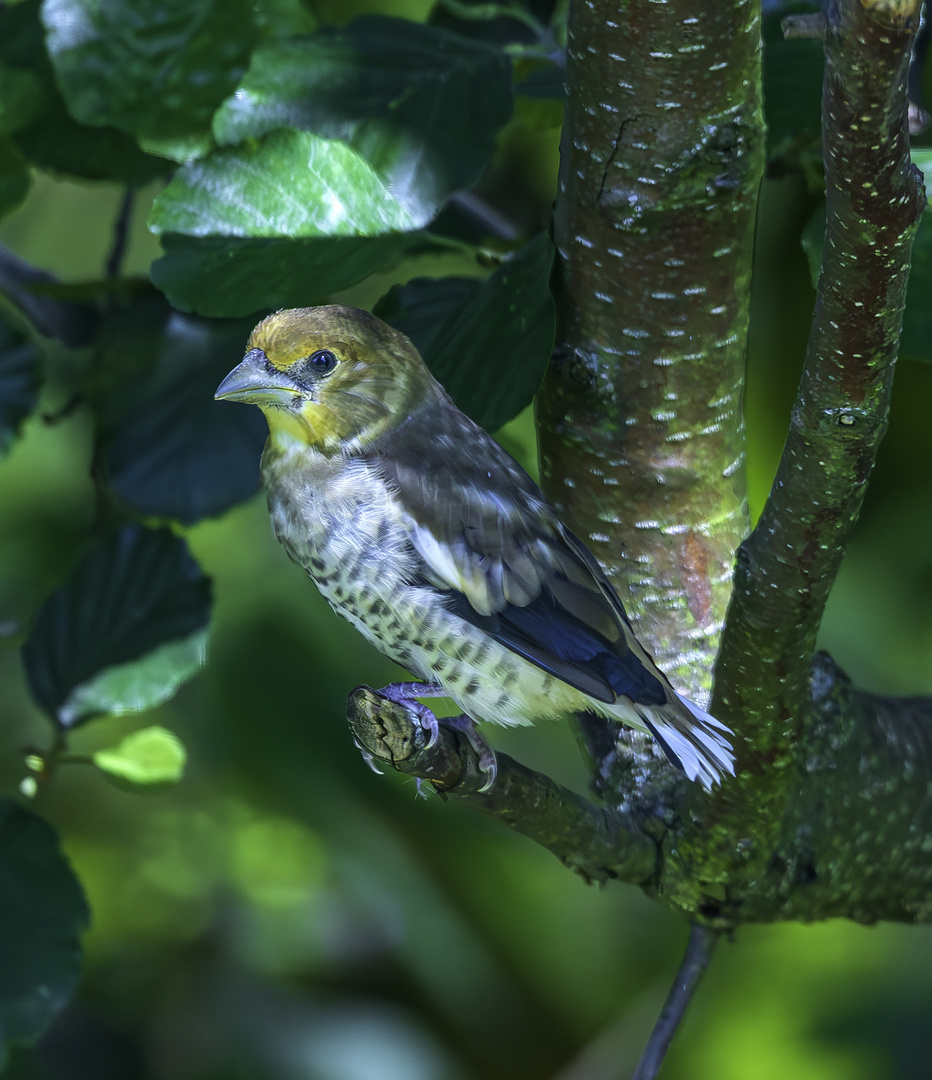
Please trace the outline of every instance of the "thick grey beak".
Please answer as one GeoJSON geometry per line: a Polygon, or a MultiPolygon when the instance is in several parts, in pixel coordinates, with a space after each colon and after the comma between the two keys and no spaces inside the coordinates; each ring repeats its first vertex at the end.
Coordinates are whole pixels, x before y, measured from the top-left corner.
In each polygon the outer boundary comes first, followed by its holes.
{"type": "Polygon", "coordinates": [[[276,371],[267,361],[266,354],[258,348],[249,351],[240,364],[227,375],[215,392],[215,399],[236,401],[260,405],[290,405],[302,392],[286,374],[276,371]]]}

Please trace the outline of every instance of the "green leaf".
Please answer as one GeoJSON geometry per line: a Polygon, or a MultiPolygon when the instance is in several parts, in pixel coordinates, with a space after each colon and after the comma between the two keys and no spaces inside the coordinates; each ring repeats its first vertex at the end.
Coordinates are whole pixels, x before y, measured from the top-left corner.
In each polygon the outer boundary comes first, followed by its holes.
{"type": "Polygon", "coordinates": [[[40,81],[33,72],[0,64],[0,134],[9,134],[24,126],[35,118],[41,112],[43,95],[40,81]]]}
{"type": "Polygon", "coordinates": [[[15,5],[0,5],[0,60],[3,64],[9,92],[21,96],[9,120],[14,130],[12,141],[26,158],[41,169],[91,179],[110,180],[140,186],[165,173],[172,165],[168,162],[145,154],[131,137],[111,127],[91,128],[78,123],[69,115],[56,83],[45,47],[44,30],[39,18],[39,0],[23,0],[15,5]]]}
{"type": "Polygon", "coordinates": [[[926,210],[923,214],[917,234],[914,241],[904,317],[899,349],[901,356],[932,363],[932,266],[932,211],[926,210]]]}
{"type": "Polygon", "coordinates": [[[66,726],[72,726],[85,720],[104,715],[118,716],[143,712],[169,700],[185,682],[198,673],[205,663],[208,633],[205,628],[185,638],[155,647],[141,659],[105,668],[76,687],[59,710],[59,719],[66,726]]]}
{"type": "Polygon", "coordinates": [[[69,296],[54,296],[55,290],[63,288],[52,275],[38,269],[0,245],[0,292],[41,337],[53,338],[74,349],[87,345],[97,333],[98,313],[95,308],[83,302],[77,302],[69,296]]]}
{"type": "Polygon", "coordinates": [[[555,312],[548,286],[554,251],[548,234],[537,235],[475,289],[456,278],[451,282],[417,279],[404,286],[396,286],[376,305],[375,313],[410,335],[433,373],[460,408],[487,430],[495,431],[525,408],[531,401],[543,377],[554,342],[555,312]],[[431,327],[432,318],[448,312],[431,327]]]}
{"type": "Polygon", "coordinates": [[[459,314],[477,295],[484,284],[481,278],[448,277],[439,279],[418,278],[401,285],[394,286],[373,306],[373,313],[409,337],[425,358],[431,353],[434,340],[446,320],[459,314]]]}
{"type": "Polygon", "coordinates": [[[8,1043],[31,1042],[41,1035],[75,991],[81,972],[80,936],[89,926],[89,912],[80,884],[60,849],[57,835],[46,821],[8,799],[0,799],[0,1063],[8,1043]]]}
{"type": "Polygon", "coordinates": [[[148,220],[151,231],[196,236],[256,237],[371,236],[414,229],[419,226],[360,153],[338,141],[324,139],[309,133],[290,130],[271,133],[261,143],[220,151],[183,166],[166,189],[155,200],[148,220]]]}
{"type": "Polygon", "coordinates": [[[153,264],[150,277],[176,307],[209,316],[235,316],[267,309],[313,305],[325,301],[331,294],[348,287],[395,262],[406,250],[426,244],[424,233],[409,233],[370,237],[329,237],[295,240],[276,238],[241,239],[220,237],[193,238],[169,234],[163,238],[164,256],[153,264]]]}
{"type": "Polygon", "coordinates": [[[176,735],[161,726],[153,725],[128,735],[116,747],[93,753],[93,763],[99,769],[109,775],[134,786],[147,787],[178,783],[182,778],[186,762],[186,753],[184,745],[176,735]]]}
{"type": "Polygon", "coordinates": [[[258,36],[250,0],[44,0],[41,15],[47,31],[48,50],[71,114],[83,124],[112,126],[137,137],[146,149],[181,161],[206,151],[211,144],[210,123],[214,111],[240,80],[258,36]]]}
{"type": "Polygon", "coordinates": [[[498,48],[405,19],[366,15],[340,30],[328,29],[310,37],[270,43],[257,49],[241,86],[214,116],[214,133],[221,144],[233,144],[283,128],[294,128],[350,143],[364,155],[421,224],[427,222],[452,192],[475,183],[493,153],[496,133],[507,123],[512,111],[511,62],[498,48]]]}
{"type": "Polygon", "coordinates": [[[38,371],[39,359],[34,347],[4,322],[0,320],[0,456],[7,451],[16,436],[23,421],[33,410],[37,402],[39,377],[38,371]]]}
{"type": "Polygon", "coordinates": [[[89,552],[63,585],[48,598],[40,610],[22,651],[29,684],[36,701],[63,727],[71,727],[103,713],[122,713],[151,707],[170,697],[181,683],[193,675],[203,655],[203,635],[210,617],[211,585],[189,553],[185,542],[164,529],[155,531],[128,524],[89,552]],[[178,648],[167,652],[161,647],[171,644],[178,648]]]}
{"type": "Polygon", "coordinates": [[[173,166],[170,162],[143,152],[133,138],[112,127],[92,128],[78,123],[68,114],[63,101],[57,96],[50,98],[42,118],[15,133],[12,140],[23,155],[33,164],[44,171],[92,180],[109,181],[140,187],[165,176],[173,166]]]}
{"type": "Polygon", "coordinates": [[[98,386],[92,402],[102,418],[101,448],[108,467],[111,488],[118,497],[141,516],[174,519],[188,525],[220,513],[255,494],[259,487],[259,461],[267,434],[266,421],[257,410],[236,409],[212,399],[216,387],[242,353],[255,320],[210,320],[171,311],[161,295],[153,292],[112,313],[103,334],[98,360],[98,386]],[[136,370],[124,366],[126,356],[142,362],[136,370]]]}
{"type": "Polygon", "coordinates": [[[4,217],[19,205],[25,198],[30,186],[31,180],[26,162],[7,139],[0,138],[0,218],[4,217]]]}
{"type": "Polygon", "coordinates": [[[819,11],[819,3],[786,4],[765,15],[763,22],[764,49],[763,54],[763,94],[767,136],[768,158],[781,160],[785,165],[816,169],[820,161],[822,84],[824,61],[824,51],[821,42],[809,39],[784,39],[780,21],[788,14],[819,11]]]}

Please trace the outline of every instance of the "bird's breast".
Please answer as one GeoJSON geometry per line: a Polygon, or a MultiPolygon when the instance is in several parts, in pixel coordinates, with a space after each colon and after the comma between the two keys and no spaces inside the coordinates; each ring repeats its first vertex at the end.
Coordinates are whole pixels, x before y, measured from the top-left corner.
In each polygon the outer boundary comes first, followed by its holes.
{"type": "Polygon", "coordinates": [[[267,454],[263,456],[263,475],[274,533],[293,560],[303,566],[324,592],[333,588],[371,589],[375,584],[391,587],[394,582],[403,582],[410,569],[411,553],[388,487],[367,462],[323,455],[305,446],[289,453],[267,454]]]}

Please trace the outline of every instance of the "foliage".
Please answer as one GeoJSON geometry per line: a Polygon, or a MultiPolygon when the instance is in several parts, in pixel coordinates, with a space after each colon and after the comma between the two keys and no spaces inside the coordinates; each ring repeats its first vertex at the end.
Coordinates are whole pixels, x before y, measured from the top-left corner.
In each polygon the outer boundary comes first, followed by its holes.
{"type": "MultiPolygon", "coordinates": [[[[634,917],[660,941],[673,925],[638,901],[585,894],[512,840],[410,800],[409,789],[373,787],[343,733],[343,699],[365,670],[391,679],[390,669],[329,620],[269,547],[263,509],[238,508],[256,494],[264,424],[257,411],[213,403],[212,390],[238,359],[252,324],[272,308],[347,300],[369,307],[411,336],[460,406],[519,452],[528,448],[526,409],[542,379],[554,339],[549,183],[559,135],[563,16],[546,4],[484,10],[383,8],[328,26],[328,9],[294,0],[21,0],[0,6],[0,216],[40,193],[76,179],[120,187],[143,205],[160,248],[149,278],[125,270],[106,277],[84,257],[54,266],[67,283],[0,250],[0,454],[0,494],[9,515],[0,525],[0,637],[21,648],[22,666],[0,669],[13,686],[5,777],[62,829],[95,911],[87,1001],[54,1026],[37,1055],[15,1048],[9,1074],[27,1076],[62,1054],[54,1039],[120,1041],[118,954],[126,941],[147,955],[128,981],[180,1040],[192,1076],[362,1077],[375,1060],[386,1077],[543,1077],[571,1058],[623,1007],[658,991],[651,960],[620,924],[634,917]],[[192,980],[222,981],[224,963],[236,966],[230,985],[190,1006],[235,1049],[221,1050],[174,1019],[159,951],[164,946],[192,980]],[[204,663],[213,591],[201,561],[219,581],[214,652],[207,674],[184,688],[204,663]],[[157,793],[141,801],[101,780],[157,793]],[[305,977],[322,993],[300,996],[305,977]]],[[[810,303],[802,252],[819,246],[818,46],[782,41],[774,13],[765,24],[771,203],[761,224],[761,286],[750,405],[753,498],[759,503],[779,447],[792,371],[786,345],[801,325],[778,291],[810,303]]],[[[80,886],[49,821],[7,798],[0,806],[0,1049],[35,1042],[69,1000],[79,977],[78,939],[89,918],[80,886]]],[[[869,999],[852,991],[852,1009],[770,1010],[761,1027],[799,1077],[871,1076],[855,1052],[830,1049],[869,999]]],[[[894,582],[874,605],[878,623],[908,621],[890,646],[851,641],[878,682],[895,682],[931,639],[927,614],[889,563],[875,573],[894,582]]],[[[923,437],[924,410],[904,398],[889,450],[892,499],[932,499],[909,469],[923,437]]],[[[921,227],[903,337],[906,358],[929,361],[930,214],[921,227]]],[[[866,531],[829,614],[828,631],[844,644],[863,578],[877,588],[866,531]]],[[[759,1050],[725,1045],[720,1031],[693,1047],[717,1076],[738,1075],[759,1050]]],[[[834,928],[821,946],[830,967],[850,947],[863,974],[882,962],[834,928]]],[[[149,1035],[131,1037],[126,1066],[100,1066],[100,1077],[147,1074],[137,1057],[149,1035]]],[[[914,999],[901,994],[907,1032],[929,1042],[914,999]]],[[[559,773],[574,750],[545,742],[536,750],[559,773]]],[[[881,1060],[893,1053],[889,1034],[856,1033],[881,1060]]],[[[886,541],[882,487],[866,524],[886,541]]],[[[749,1013],[745,993],[730,992],[731,1030],[749,1013]]],[[[786,954],[805,968],[811,951],[794,931],[786,954]]],[[[906,566],[921,566],[927,531],[916,534],[906,566]]],[[[907,374],[920,403],[929,381],[919,366],[907,374]]],[[[605,1036],[616,1057],[638,1037],[605,1036]]],[[[125,237],[115,228],[110,263],[120,264],[125,237]]]]}

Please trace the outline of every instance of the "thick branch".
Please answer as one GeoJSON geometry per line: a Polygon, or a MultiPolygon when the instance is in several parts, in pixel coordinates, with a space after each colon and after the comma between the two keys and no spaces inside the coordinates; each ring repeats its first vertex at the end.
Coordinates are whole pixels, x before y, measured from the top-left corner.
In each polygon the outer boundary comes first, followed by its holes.
{"type": "Polygon", "coordinates": [[[724,815],[707,823],[719,846],[722,873],[717,897],[701,878],[715,878],[714,861],[699,862],[700,843],[675,829],[663,840],[664,860],[657,887],[669,902],[721,929],[744,923],[847,917],[866,924],[881,920],[932,922],[932,703],[932,698],[886,697],[858,692],[826,653],[815,656],[811,672],[811,705],[804,733],[793,749],[793,762],[786,767],[787,793],[785,810],[772,837],[753,833],[753,822],[742,832],[724,815]]]}
{"type": "Polygon", "coordinates": [[[603,563],[657,660],[674,682],[700,699],[707,693],[728,597],[735,548],[748,529],[743,477],[742,397],[753,220],[763,161],[763,126],[760,112],[759,17],[755,4],[729,0],[698,6],[694,0],[625,4],[614,1],[571,4],[568,31],[568,99],[554,231],[558,253],[556,283],[558,326],[554,359],[537,401],[544,489],[603,563]]]}
{"type": "Polygon", "coordinates": [[[565,864],[587,880],[603,882],[611,878],[642,884],[650,879],[656,867],[657,849],[655,841],[634,816],[607,811],[503,754],[497,754],[497,776],[488,791],[482,791],[487,782],[476,750],[459,729],[440,722],[439,736],[432,746],[412,707],[393,702],[367,687],[359,687],[350,696],[346,712],[354,739],[368,757],[397,771],[430,781],[442,793],[493,816],[547,848],[565,864]]]}

